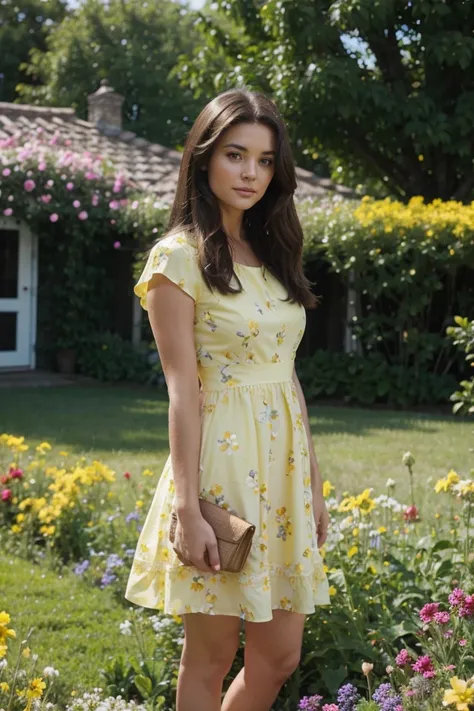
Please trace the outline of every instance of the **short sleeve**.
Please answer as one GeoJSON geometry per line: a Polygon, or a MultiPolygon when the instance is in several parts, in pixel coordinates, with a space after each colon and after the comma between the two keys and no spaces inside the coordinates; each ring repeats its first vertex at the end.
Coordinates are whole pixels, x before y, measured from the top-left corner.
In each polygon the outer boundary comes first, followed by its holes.
{"type": "Polygon", "coordinates": [[[198,263],[197,252],[196,248],[183,236],[172,235],[161,240],[154,245],[149,255],[142,273],[134,288],[134,293],[139,297],[141,306],[147,310],[146,299],[149,282],[154,274],[163,274],[197,302],[202,278],[198,263]]]}

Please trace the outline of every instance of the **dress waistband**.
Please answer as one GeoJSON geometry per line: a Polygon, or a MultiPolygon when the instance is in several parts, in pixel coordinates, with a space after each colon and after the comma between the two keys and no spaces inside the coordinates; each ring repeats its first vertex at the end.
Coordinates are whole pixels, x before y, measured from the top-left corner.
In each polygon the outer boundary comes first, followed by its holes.
{"type": "Polygon", "coordinates": [[[292,379],[294,361],[288,361],[290,362],[254,364],[256,363],[240,364],[233,364],[202,367],[199,370],[199,377],[202,384],[202,389],[206,391],[211,390],[220,390],[245,386],[285,382],[292,379]]]}

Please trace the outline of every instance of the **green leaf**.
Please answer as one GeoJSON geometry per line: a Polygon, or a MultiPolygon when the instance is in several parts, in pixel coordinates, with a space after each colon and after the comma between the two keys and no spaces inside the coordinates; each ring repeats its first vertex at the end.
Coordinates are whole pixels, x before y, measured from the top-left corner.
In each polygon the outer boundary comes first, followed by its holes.
{"type": "Polygon", "coordinates": [[[152,690],[152,682],[150,678],[142,675],[138,675],[134,677],[134,682],[138,690],[142,696],[145,699],[150,697],[152,690]]]}

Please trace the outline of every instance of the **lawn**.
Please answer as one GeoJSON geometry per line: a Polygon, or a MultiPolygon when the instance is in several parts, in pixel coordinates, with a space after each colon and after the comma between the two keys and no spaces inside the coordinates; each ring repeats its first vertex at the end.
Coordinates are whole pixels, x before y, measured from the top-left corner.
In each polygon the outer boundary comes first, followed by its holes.
{"type": "MultiPolygon", "coordinates": [[[[451,416],[339,407],[320,404],[310,407],[311,428],[323,476],[335,484],[339,493],[345,489],[355,492],[372,485],[379,494],[385,490],[385,482],[389,477],[400,483],[395,495],[401,500],[408,500],[407,471],[401,462],[403,453],[409,449],[416,459],[415,470],[417,503],[428,508],[436,505],[432,492],[432,483],[453,467],[461,476],[468,474],[474,463],[472,455],[473,424],[451,416]]],[[[134,473],[147,466],[159,474],[168,453],[167,426],[167,400],[163,394],[151,388],[124,386],[111,387],[98,385],[65,387],[0,390],[0,432],[24,435],[31,444],[47,441],[69,451],[100,459],[116,470],[118,475],[126,471],[134,473]]]]}

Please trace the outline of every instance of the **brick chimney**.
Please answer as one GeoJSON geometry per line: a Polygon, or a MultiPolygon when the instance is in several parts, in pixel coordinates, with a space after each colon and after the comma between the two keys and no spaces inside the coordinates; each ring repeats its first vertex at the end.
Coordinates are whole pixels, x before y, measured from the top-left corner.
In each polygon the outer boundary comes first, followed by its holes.
{"type": "Polygon", "coordinates": [[[95,92],[88,96],[88,121],[94,124],[102,134],[111,136],[118,135],[122,130],[122,116],[121,111],[124,97],[114,91],[114,89],[108,85],[107,79],[102,79],[100,88],[95,92]]]}

